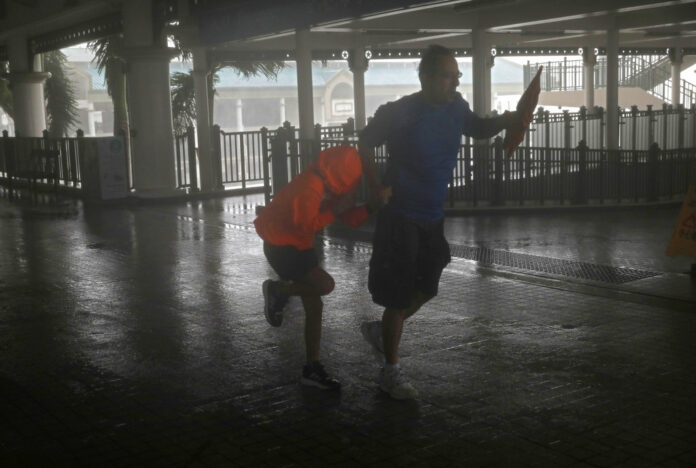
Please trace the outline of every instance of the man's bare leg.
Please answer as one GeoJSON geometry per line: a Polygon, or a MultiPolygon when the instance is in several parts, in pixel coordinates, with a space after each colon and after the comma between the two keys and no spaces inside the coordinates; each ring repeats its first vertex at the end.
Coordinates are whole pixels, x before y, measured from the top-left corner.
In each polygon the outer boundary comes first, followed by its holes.
{"type": "Polygon", "coordinates": [[[323,302],[319,296],[302,296],[302,300],[305,312],[305,332],[304,330],[306,350],[307,364],[319,360],[319,354],[321,335],[322,320],[323,302]]]}
{"type": "Polygon", "coordinates": [[[417,291],[410,306],[405,309],[394,309],[386,308],[383,314],[382,323],[383,342],[386,364],[398,364],[398,349],[403,329],[403,325],[405,321],[422,307],[430,298],[421,292],[417,291]]]}

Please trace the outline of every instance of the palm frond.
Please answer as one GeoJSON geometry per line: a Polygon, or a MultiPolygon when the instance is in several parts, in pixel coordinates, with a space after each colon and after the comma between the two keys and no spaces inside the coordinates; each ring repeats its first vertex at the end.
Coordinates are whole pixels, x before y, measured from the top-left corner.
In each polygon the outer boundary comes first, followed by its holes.
{"type": "Polygon", "coordinates": [[[282,61],[248,61],[240,61],[228,62],[224,65],[234,69],[237,73],[245,78],[248,78],[252,76],[261,74],[270,79],[276,79],[279,71],[283,69],[286,64],[282,61]]]}
{"type": "Polygon", "coordinates": [[[171,77],[172,110],[174,129],[177,134],[183,133],[188,126],[193,125],[196,119],[196,107],[193,76],[192,72],[187,73],[179,72],[174,72],[171,77]]]}
{"type": "Polygon", "coordinates": [[[67,136],[69,129],[73,126],[78,123],[78,116],[77,103],[74,90],[69,77],[66,72],[66,68],[67,57],[59,50],[55,50],[44,54],[44,70],[52,74],[45,84],[46,97],[45,95],[48,126],[49,134],[54,137],[58,137],[67,136]]]}
{"type": "Polygon", "coordinates": [[[115,86],[114,78],[120,76],[125,68],[125,60],[121,57],[123,47],[121,35],[113,35],[92,41],[88,43],[88,49],[93,52],[95,56],[93,60],[97,65],[97,69],[100,74],[104,74],[104,80],[110,97],[115,86]]]}

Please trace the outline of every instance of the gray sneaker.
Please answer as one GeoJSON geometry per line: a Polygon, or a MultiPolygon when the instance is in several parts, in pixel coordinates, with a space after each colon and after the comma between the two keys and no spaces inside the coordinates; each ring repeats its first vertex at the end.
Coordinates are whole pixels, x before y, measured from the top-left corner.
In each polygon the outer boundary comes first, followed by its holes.
{"type": "Polygon", "coordinates": [[[394,399],[401,400],[414,399],[418,397],[418,392],[404,377],[399,368],[389,371],[388,372],[382,367],[379,378],[379,383],[380,389],[387,393],[394,399]]]}
{"type": "Polygon", "coordinates": [[[373,348],[373,349],[382,354],[384,354],[383,340],[382,333],[382,324],[381,320],[363,322],[360,327],[361,332],[364,338],[373,348]]]}

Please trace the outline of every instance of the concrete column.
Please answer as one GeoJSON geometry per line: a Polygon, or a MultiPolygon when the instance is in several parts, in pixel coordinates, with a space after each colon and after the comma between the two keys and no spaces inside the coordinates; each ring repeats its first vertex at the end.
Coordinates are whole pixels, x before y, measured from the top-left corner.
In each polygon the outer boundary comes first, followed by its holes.
{"type": "Polygon", "coordinates": [[[583,69],[584,101],[584,105],[589,112],[595,106],[594,91],[595,86],[594,79],[594,68],[597,61],[594,53],[594,49],[589,47],[585,47],[582,54],[583,60],[583,69]]]}
{"type": "Polygon", "coordinates": [[[236,99],[236,129],[239,133],[240,132],[244,131],[243,118],[243,101],[240,99],[236,99]]]}
{"type": "Polygon", "coordinates": [[[672,47],[669,54],[671,65],[671,71],[672,93],[671,97],[672,105],[676,108],[681,102],[681,82],[680,73],[683,60],[683,54],[680,47],[672,47]]]}
{"type": "Polygon", "coordinates": [[[355,130],[361,130],[365,127],[366,123],[365,88],[365,80],[364,78],[369,62],[365,55],[365,48],[359,47],[351,51],[348,61],[350,70],[353,74],[354,111],[355,130]]]}
{"type": "Polygon", "coordinates": [[[196,128],[198,144],[198,159],[201,191],[210,191],[222,188],[216,179],[214,167],[214,159],[211,137],[212,133],[209,110],[208,87],[207,78],[209,74],[209,67],[206,50],[202,47],[193,47],[193,70],[194,92],[196,104],[196,128]]]}
{"type": "Polygon", "coordinates": [[[491,90],[490,69],[493,64],[493,58],[490,53],[490,45],[485,32],[480,29],[476,28],[472,30],[472,37],[473,55],[472,59],[473,79],[473,106],[474,112],[480,116],[484,116],[491,112],[491,90]]]}
{"type": "Polygon", "coordinates": [[[131,119],[131,137],[133,183],[137,195],[146,198],[158,198],[180,194],[176,189],[174,145],[169,76],[169,62],[175,51],[156,45],[153,36],[151,13],[151,1],[129,0],[123,4],[124,38],[124,53],[128,66],[127,80],[129,112],[131,119]]]}
{"type": "Polygon", "coordinates": [[[25,37],[12,37],[8,42],[8,51],[10,67],[10,83],[13,93],[14,123],[16,134],[23,136],[40,137],[46,126],[46,117],[43,87],[44,81],[50,77],[50,73],[45,73],[41,71],[40,55],[31,55],[25,37]]]}
{"type": "Polygon", "coordinates": [[[285,121],[287,120],[286,117],[286,103],[285,98],[280,98],[279,102],[280,106],[280,122],[279,126],[282,126],[285,121]]]}
{"type": "Polygon", "coordinates": [[[312,78],[312,62],[310,44],[310,31],[307,29],[296,30],[295,38],[296,40],[296,56],[297,76],[298,98],[298,107],[300,131],[300,138],[307,139],[313,139],[314,135],[313,87],[312,78]]]}
{"type": "Polygon", "coordinates": [[[610,150],[618,149],[619,133],[618,100],[618,61],[619,33],[617,28],[612,25],[607,32],[607,46],[606,50],[607,58],[607,66],[606,115],[607,119],[606,122],[607,148],[610,150]]]}

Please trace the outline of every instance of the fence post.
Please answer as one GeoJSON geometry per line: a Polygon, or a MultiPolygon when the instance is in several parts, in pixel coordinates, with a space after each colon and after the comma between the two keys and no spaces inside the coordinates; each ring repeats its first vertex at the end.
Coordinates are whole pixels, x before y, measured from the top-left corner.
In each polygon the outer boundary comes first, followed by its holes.
{"type": "Polygon", "coordinates": [[[669,106],[665,103],[664,102],[662,111],[663,125],[663,142],[662,149],[667,149],[667,144],[668,138],[667,140],[668,126],[668,120],[667,115],[668,117],[668,112],[669,106]]]}
{"type": "Polygon", "coordinates": [[[648,121],[648,147],[655,141],[654,130],[654,123],[656,120],[654,119],[652,105],[646,105],[648,121]]]}
{"type": "Polygon", "coordinates": [[[2,156],[0,159],[0,172],[7,178],[9,178],[8,169],[8,158],[9,150],[8,152],[9,146],[9,133],[7,133],[7,130],[2,130],[2,156]]]}
{"type": "Polygon", "coordinates": [[[247,162],[246,160],[248,152],[246,151],[245,144],[245,135],[242,131],[242,133],[238,133],[239,143],[239,164],[241,175],[240,173],[241,178],[242,190],[246,190],[246,172],[247,162]]]}
{"type": "Polygon", "coordinates": [[[603,149],[605,145],[604,143],[605,125],[605,117],[604,108],[597,106],[595,106],[594,111],[597,114],[599,122],[599,149],[603,149]]]}
{"type": "Polygon", "coordinates": [[[469,137],[465,137],[464,156],[465,185],[465,199],[467,194],[471,199],[473,206],[477,206],[477,197],[474,188],[472,180],[472,152],[471,141],[469,137]]]}
{"type": "Polygon", "coordinates": [[[311,145],[312,152],[311,153],[311,160],[304,163],[303,168],[309,165],[312,161],[316,160],[321,150],[321,133],[322,125],[317,123],[314,128],[314,139],[311,145]]]}
{"type": "Polygon", "coordinates": [[[679,103],[678,108],[678,149],[684,149],[684,126],[685,124],[684,105],[679,103]]]}
{"type": "Polygon", "coordinates": [[[696,102],[692,102],[690,110],[691,114],[692,131],[691,134],[691,147],[696,147],[696,102]]]}
{"type": "Polygon", "coordinates": [[[223,189],[222,172],[222,165],[221,136],[221,130],[219,125],[215,124],[212,128],[212,133],[213,161],[213,171],[214,187],[217,189],[223,189]]]}
{"type": "MultiPolygon", "coordinates": [[[[290,123],[286,121],[283,126],[284,131],[283,133],[286,143],[289,144],[290,170],[288,181],[292,179],[299,172],[298,168],[300,167],[298,160],[300,158],[299,154],[301,153],[299,146],[301,145],[301,140],[298,141],[295,137],[295,128],[290,123]]],[[[286,155],[288,154],[286,150],[286,155]]]]}
{"type": "Polygon", "coordinates": [[[186,128],[187,142],[187,146],[189,173],[189,183],[191,191],[198,191],[197,170],[197,164],[195,140],[195,132],[194,127],[190,125],[186,128]]]}
{"type": "Polygon", "coordinates": [[[271,139],[271,172],[273,195],[275,195],[281,188],[287,184],[289,180],[288,176],[287,157],[288,159],[287,148],[287,144],[289,137],[288,132],[292,132],[294,141],[294,129],[289,125],[278,128],[275,137],[271,139]]]}
{"type": "Polygon", "coordinates": [[[503,204],[503,139],[498,135],[494,140],[495,175],[495,186],[493,204],[495,205],[499,205],[503,204]]]}
{"type": "MultiPolygon", "coordinates": [[[[76,144],[77,152],[76,159],[79,170],[75,172],[79,172],[79,180],[81,187],[82,192],[84,193],[84,187],[82,179],[84,167],[83,164],[85,160],[85,152],[84,131],[81,129],[77,129],[76,134],[76,144]]],[[[133,180],[129,180],[129,184],[128,189],[130,190],[132,187],[132,181],[133,180]]],[[[130,173],[131,172],[127,171],[127,175],[129,179],[130,179],[130,173]]]]}
{"type": "Polygon", "coordinates": [[[631,108],[631,116],[632,120],[631,125],[631,149],[636,151],[637,135],[637,122],[638,106],[634,104],[631,108]]]}
{"type": "Polygon", "coordinates": [[[346,122],[346,123],[342,125],[343,135],[344,140],[345,138],[346,140],[348,136],[353,136],[355,132],[355,123],[353,118],[349,117],[346,122]]]}
{"type": "Polygon", "coordinates": [[[268,165],[270,161],[270,155],[268,149],[268,129],[265,127],[261,127],[261,145],[262,153],[261,157],[264,185],[264,205],[268,205],[270,202],[270,180],[268,170],[268,165]]]}
{"type": "Polygon", "coordinates": [[[648,169],[646,174],[647,178],[646,197],[649,202],[657,201],[658,185],[658,161],[660,149],[659,145],[655,142],[650,145],[648,156],[648,169]]]}
{"type": "Polygon", "coordinates": [[[578,169],[576,183],[576,191],[574,199],[575,204],[584,204],[587,202],[586,193],[586,180],[587,158],[587,151],[588,147],[585,140],[581,140],[577,148],[578,154],[578,169]]]}
{"type": "Polygon", "coordinates": [[[585,106],[581,106],[579,110],[579,118],[581,122],[582,127],[581,134],[581,140],[587,141],[587,109],[585,106]]]}

